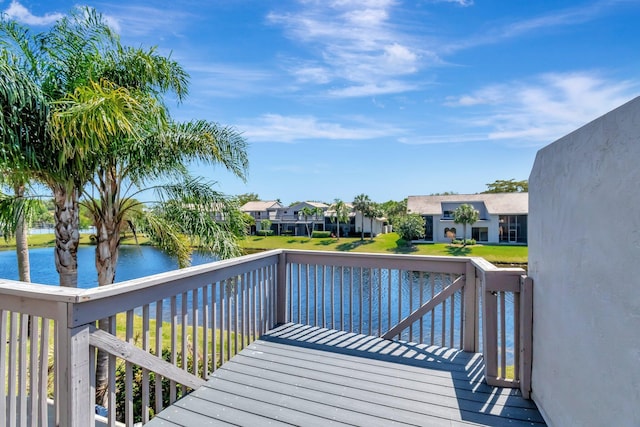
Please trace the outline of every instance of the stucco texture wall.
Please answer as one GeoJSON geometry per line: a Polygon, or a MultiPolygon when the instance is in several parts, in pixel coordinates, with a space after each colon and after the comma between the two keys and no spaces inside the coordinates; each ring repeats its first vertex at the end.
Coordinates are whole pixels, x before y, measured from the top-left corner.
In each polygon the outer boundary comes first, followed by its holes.
{"type": "Polygon", "coordinates": [[[529,181],[529,273],[534,281],[534,326],[532,395],[548,422],[555,426],[640,426],[640,97],[624,105],[539,151],[529,181]]]}

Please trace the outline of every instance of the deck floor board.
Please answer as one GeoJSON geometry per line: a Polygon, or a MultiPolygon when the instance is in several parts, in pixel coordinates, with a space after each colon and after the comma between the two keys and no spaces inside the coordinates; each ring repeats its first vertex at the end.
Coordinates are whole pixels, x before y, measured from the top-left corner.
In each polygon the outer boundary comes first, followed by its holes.
{"type": "Polygon", "coordinates": [[[432,346],[383,340],[379,338],[296,324],[286,324],[264,335],[218,369],[205,385],[163,411],[147,425],[152,426],[249,425],[351,425],[374,426],[402,425],[411,426],[466,426],[473,425],[508,426],[543,426],[544,422],[534,403],[521,397],[517,390],[490,387],[484,381],[483,373],[484,367],[481,355],[432,346]]]}

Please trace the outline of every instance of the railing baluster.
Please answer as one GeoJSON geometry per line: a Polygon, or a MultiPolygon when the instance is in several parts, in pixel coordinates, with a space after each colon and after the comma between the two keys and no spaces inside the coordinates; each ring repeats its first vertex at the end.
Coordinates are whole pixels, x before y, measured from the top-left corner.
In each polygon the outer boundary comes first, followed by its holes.
{"type": "Polygon", "coordinates": [[[513,310],[513,331],[514,353],[514,375],[513,379],[520,380],[520,370],[518,369],[520,365],[520,319],[521,315],[520,310],[520,292],[514,293],[513,310]]]}
{"type": "Polygon", "coordinates": [[[191,291],[192,299],[192,328],[191,326],[192,334],[192,371],[195,376],[198,376],[199,348],[199,294],[198,289],[194,289],[191,291]]]}
{"type": "Polygon", "coordinates": [[[298,299],[297,312],[297,323],[301,324],[302,316],[301,312],[302,310],[302,303],[301,290],[302,286],[301,281],[301,264],[296,264],[297,272],[297,295],[298,299]]]}
{"type": "Polygon", "coordinates": [[[244,331],[242,339],[242,348],[244,348],[251,343],[251,333],[249,328],[251,323],[249,315],[249,311],[248,307],[250,302],[249,291],[249,272],[245,272],[242,276],[242,328],[244,331]]]}
{"type": "Polygon", "coordinates": [[[325,328],[327,327],[326,320],[326,304],[325,306],[326,292],[325,286],[326,278],[326,266],[322,266],[321,269],[321,313],[321,317],[322,327],[325,328]]]}
{"type": "Polygon", "coordinates": [[[206,380],[209,376],[209,344],[210,342],[209,337],[210,333],[209,329],[210,303],[209,285],[206,285],[201,288],[202,300],[202,345],[203,343],[202,356],[203,361],[202,365],[201,377],[206,380]]]}
{"type": "Polygon", "coordinates": [[[341,266],[339,267],[340,271],[339,281],[340,289],[340,325],[340,330],[344,331],[345,329],[344,302],[344,267],[341,266]]]}
{"type": "MultiPolygon", "coordinates": [[[[19,313],[15,312],[11,312],[9,354],[9,373],[15,373],[17,370],[17,347],[18,339],[17,335],[18,331],[18,319],[19,313]]],[[[9,407],[8,414],[9,416],[8,425],[16,425],[17,421],[17,415],[16,400],[17,396],[16,389],[16,377],[12,375],[9,375],[8,379],[8,385],[9,407]]]]}
{"type": "MultiPolygon", "coordinates": [[[[407,272],[409,281],[408,286],[409,284],[409,313],[413,313],[413,301],[414,297],[413,292],[414,283],[413,279],[414,273],[412,270],[407,272]]],[[[409,341],[413,341],[414,334],[413,325],[412,323],[409,328],[409,341]]]]}
{"type": "MultiPolygon", "coordinates": [[[[146,424],[149,420],[150,399],[149,380],[149,370],[142,368],[142,399],[141,403],[142,415],[142,422],[146,424]]],[[[150,352],[150,330],[149,305],[145,304],[143,307],[142,318],[142,347],[146,352],[150,352]]]]}
{"type": "Polygon", "coordinates": [[[378,324],[378,330],[377,334],[379,337],[382,333],[382,326],[381,324],[382,318],[382,271],[379,267],[377,270],[378,272],[378,300],[377,304],[378,320],[377,318],[378,324]]]}
{"type": "MultiPolygon", "coordinates": [[[[132,364],[126,360],[125,365],[125,422],[128,426],[132,426],[134,422],[133,403],[133,375],[132,364]]],[[[129,309],[126,313],[125,340],[133,345],[133,311],[129,309]]]]}
{"type": "Polygon", "coordinates": [[[331,266],[330,269],[331,278],[330,281],[330,324],[332,329],[335,329],[335,309],[334,311],[335,298],[334,294],[335,290],[335,266],[331,266]]]}
{"type": "Polygon", "coordinates": [[[353,333],[353,267],[349,267],[349,327],[348,331],[353,333]]]}
{"type": "MultiPolygon", "coordinates": [[[[435,309],[431,311],[430,336],[430,345],[434,345],[435,343],[435,309]]],[[[433,299],[435,295],[435,276],[433,273],[429,273],[429,279],[431,286],[431,292],[430,299],[433,299]]]]}
{"type": "MultiPolygon", "coordinates": [[[[400,322],[403,318],[402,311],[402,307],[403,283],[402,285],[403,279],[403,270],[398,269],[398,322],[400,322]]],[[[400,334],[397,338],[401,338],[400,334]]]]}
{"type": "Polygon", "coordinates": [[[232,348],[231,330],[232,326],[232,301],[234,297],[233,292],[234,291],[231,285],[231,279],[227,279],[225,282],[225,290],[226,296],[225,300],[226,306],[226,320],[225,324],[226,328],[226,342],[227,346],[226,351],[227,360],[231,360],[232,348]]]}
{"type": "Polygon", "coordinates": [[[449,347],[454,348],[455,348],[454,338],[455,328],[455,293],[451,296],[450,301],[450,318],[449,325],[450,329],[449,334],[449,347]]]}
{"type": "MultiPolygon", "coordinates": [[[[156,356],[163,358],[163,305],[164,301],[161,300],[156,301],[155,332],[155,348],[156,356]]],[[[163,397],[162,376],[156,373],[155,376],[155,412],[158,413],[163,409],[163,397]]]]}
{"type": "MultiPolygon", "coordinates": [[[[178,322],[177,315],[177,296],[172,296],[170,300],[171,320],[171,363],[176,366],[178,365],[177,356],[177,327],[178,322]]],[[[169,401],[171,405],[177,400],[176,383],[172,379],[170,382],[170,397],[169,401]]]]}
{"type": "Polygon", "coordinates": [[[211,284],[211,298],[210,302],[211,306],[211,318],[212,350],[212,367],[211,372],[215,372],[217,368],[218,356],[218,336],[219,336],[218,332],[216,312],[216,308],[218,307],[219,297],[219,282],[215,282],[211,284]]]}
{"type": "Polygon", "coordinates": [[[0,421],[3,423],[8,423],[7,415],[8,415],[6,406],[7,402],[7,393],[6,389],[7,379],[6,371],[7,367],[6,355],[7,341],[7,310],[0,310],[0,385],[0,413],[3,418],[0,421]]]}
{"type": "Polygon", "coordinates": [[[238,348],[239,334],[241,332],[239,326],[239,310],[240,312],[239,301],[241,291],[239,288],[239,276],[237,276],[232,280],[233,288],[233,305],[234,311],[233,320],[234,342],[234,346],[233,351],[230,358],[239,352],[238,348]]]}
{"type": "MultiPolygon", "coordinates": [[[[108,401],[107,405],[108,409],[108,423],[110,427],[114,427],[116,423],[116,366],[117,361],[115,355],[109,354],[108,359],[108,401]]],[[[108,332],[114,336],[116,333],[117,327],[116,323],[117,319],[115,315],[108,317],[108,332]]]]}
{"type": "Polygon", "coordinates": [[[358,327],[358,333],[363,333],[363,317],[364,295],[363,273],[363,269],[361,266],[359,269],[359,291],[358,306],[359,304],[358,311],[359,322],[358,327]]]}
{"type": "Polygon", "coordinates": [[[369,275],[369,297],[368,314],[369,326],[368,330],[368,334],[371,335],[373,334],[373,316],[372,312],[373,302],[373,276],[372,269],[370,268],[368,269],[369,275]]]}
{"type": "MultiPolygon", "coordinates": [[[[181,317],[180,321],[181,341],[181,367],[184,371],[188,371],[188,293],[184,291],[181,295],[181,317]]],[[[186,386],[181,384],[181,392],[180,397],[184,396],[186,392],[186,386]]]]}
{"type": "MultiPolygon", "coordinates": [[[[444,301],[441,305],[441,330],[440,345],[444,347],[446,344],[446,304],[444,301]]],[[[445,288],[445,274],[440,274],[441,284],[440,291],[445,288]]]]}
{"type": "Polygon", "coordinates": [[[26,427],[27,397],[27,341],[28,331],[27,327],[29,322],[29,315],[23,313],[20,317],[20,339],[19,356],[18,387],[19,395],[17,396],[18,400],[18,412],[20,415],[20,427],[26,427]]]}
{"type": "Polygon", "coordinates": [[[305,320],[305,324],[312,325],[310,315],[310,265],[305,263],[305,277],[306,275],[305,284],[305,313],[306,317],[305,320]]]}
{"type": "MultiPolygon", "coordinates": [[[[32,315],[30,324],[29,339],[29,393],[31,397],[27,410],[31,415],[32,419],[32,425],[37,425],[38,423],[36,413],[37,415],[38,399],[38,354],[38,346],[43,344],[40,341],[40,336],[39,326],[40,318],[32,315]]],[[[0,364],[0,369],[4,369],[4,365],[0,364]]],[[[0,339],[0,345],[4,345],[0,339]]],[[[94,372],[93,368],[90,372],[94,372]]],[[[0,323],[0,327],[2,327],[1,322],[0,323]]],[[[2,381],[0,384],[4,384],[2,381]]],[[[0,414],[5,412],[0,412],[0,414]]]]}
{"type": "MultiPolygon", "coordinates": [[[[48,371],[49,349],[50,343],[49,334],[50,323],[49,319],[42,318],[42,330],[40,340],[39,370],[40,370],[38,389],[39,405],[39,413],[38,417],[41,426],[47,423],[48,412],[47,403],[48,377],[48,371]]],[[[1,362],[0,366],[5,366],[1,362]]],[[[0,413],[4,413],[2,410],[0,413]]]]}
{"type": "MultiPolygon", "coordinates": [[[[419,274],[419,306],[420,306],[425,302],[424,299],[424,273],[422,270],[419,274]]],[[[419,328],[419,342],[423,344],[424,336],[423,331],[424,317],[420,319],[419,328]]]]}
{"type": "Polygon", "coordinates": [[[387,312],[387,328],[390,329],[393,323],[392,322],[392,271],[389,267],[387,270],[388,282],[388,289],[387,312]]]}
{"type": "Polygon", "coordinates": [[[506,378],[506,327],[505,296],[506,292],[502,291],[503,292],[499,292],[500,300],[500,331],[501,349],[500,353],[501,371],[500,375],[502,378],[506,378]]]}

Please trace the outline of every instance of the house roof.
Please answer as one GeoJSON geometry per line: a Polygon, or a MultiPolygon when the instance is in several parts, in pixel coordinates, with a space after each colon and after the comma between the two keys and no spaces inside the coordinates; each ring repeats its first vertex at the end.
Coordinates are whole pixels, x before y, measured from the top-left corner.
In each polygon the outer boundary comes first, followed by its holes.
{"type": "Polygon", "coordinates": [[[294,209],[299,208],[305,206],[310,206],[314,208],[320,208],[324,210],[325,209],[329,207],[327,204],[319,202],[307,201],[303,201],[305,202],[300,202],[290,206],[288,207],[294,209]]]}
{"type": "Polygon", "coordinates": [[[429,196],[409,196],[407,202],[407,212],[434,215],[438,215],[443,214],[442,203],[460,203],[483,202],[489,214],[528,214],[528,193],[488,193],[484,194],[429,196]]]}
{"type": "Polygon", "coordinates": [[[283,207],[278,201],[251,201],[244,204],[241,208],[242,211],[247,212],[267,211],[269,209],[275,209],[283,207]]]}

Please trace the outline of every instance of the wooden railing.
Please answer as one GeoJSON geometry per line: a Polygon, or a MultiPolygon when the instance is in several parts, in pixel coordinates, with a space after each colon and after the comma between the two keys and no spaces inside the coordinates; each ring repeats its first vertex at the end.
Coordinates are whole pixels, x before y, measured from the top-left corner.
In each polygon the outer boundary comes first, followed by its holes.
{"type": "Polygon", "coordinates": [[[150,417],[196,387],[200,386],[218,367],[276,324],[292,322],[378,336],[485,353],[487,383],[521,388],[528,393],[530,365],[530,281],[521,269],[499,269],[481,259],[276,250],[166,273],[95,289],[83,290],[5,281],[0,284],[0,410],[6,425],[45,425],[48,409],[56,426],[87,426],[94,420],[97,349],[107,353],[106,425],[116,425],[117,418],[131,427],[135,422],[145,423],[150,417]]]}

